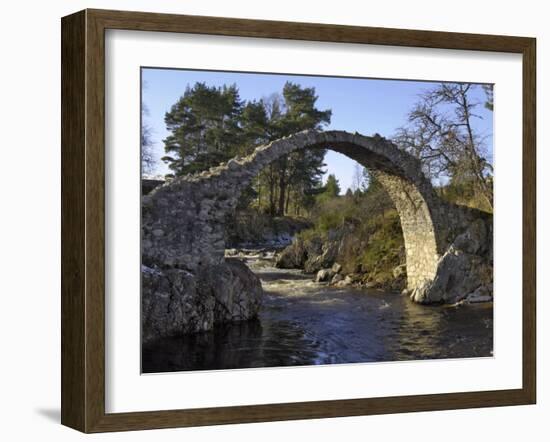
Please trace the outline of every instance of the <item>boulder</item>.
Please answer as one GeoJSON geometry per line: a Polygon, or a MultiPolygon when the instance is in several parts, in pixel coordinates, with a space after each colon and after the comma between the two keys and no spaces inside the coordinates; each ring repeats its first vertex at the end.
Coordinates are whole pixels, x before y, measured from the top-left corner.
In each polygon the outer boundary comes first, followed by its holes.
{"type": "Polygon", "coordinates": [[[413,301],[423,304],[438,303],[444,303],[453,304],[461,301],[474,291],[485,281],[492,277],[492,267],[488,265],[482,257],[462,252],[451,246],[447,252],[441,257],[437,265],[437,273],[434,281],[426,281],[414,290],[410,296],[413,301]]]}
{"type": "Polygon", "coordinates": [[[348,278],[353,282],[351,283],[357,283],[361,281],[363,277],[363,275],[359,273],[352,273],[345,276],[348,278]]]}
{"type": "Polygon", "coordinates": [[[219,265],[207,266],[196,274],[180,269],[161,269],[142,267],[142,341],[146,342],[162,337],[175,336],[203,331],[212,330],[217,323],[250,319],[256,316],[260,308],[263,293],[260,280],[243,262],[235,259],[229,259],[219,265]]]}
{"type": "Polygon", "coordinates": [[[482,219],[477,219],[471,223],[467,230],[456,238],[453,244],[454,248],[469,254],[481,254],[487,250],[487,229],[486,222],[482,219]]]}
{"type": "Polygon", "coordinates": [[[329,268],[333,265],[337,255],[338,251],[338,242],[328,242],[322,245],[320,254],[315,254],[315,250],[308,249],[308,258],[304,265],[304,271],[307,273],[314,273],[321,269],[325,268],[329,268]]]}
{"type": "Polygon", "coordinates": [[[466,296],[465,302],[470,303],[478,303],[489,302],[493,300],[492,290],[492,286],[488,285],[483,285],[478,287],[475,291],[466,296]]]}
{"type": "Polygon", "coordinates": [[[322,269],[317,272],[317,274],[315,280],[317,282],[325,282],[330,280],[332,276],[332,272],[331,269],[322,269]]]}
{"type": "Polygon", "coordinates": [[[439,303],[453,304],[463,302],[486,302],[492,299],[493,294],[492,287],[493,273],[491,228],[485,219],[480,218],[471,222],[467,230],[456,237],[453,243],[438,261],[436,275],[433,281],[426,281],[415,288],[410,294],[410,298],[414,301],[422,304],[439,303]]]}
{"type": "Polygon", "coordinates": [[[331,284],[336,284],[344,280],[344,277],[340,274],[336,274],[332,277],[331,282],[331,284]]]}
{"type": "Polygon", "coordinates": [[[335,262],[331,268],[334,274],[338,273],[342,270],[342,266],[338,263],[335,262]]]}
{"type": "Polygon", "coordinates": [[[288,246],[280,252],[277,256],[275,264],[276,268],[285,268],[289,269],[298,268],[303,268],[305,262],[308,256],[305,244],[300,238],[297,238],[292,244],[288,246]]]}
{"type": "Polygon", "coordinates": [[[181,333],[195,332],[212,329],[213,324],[213,297],[201,298],[198,289],[198,280],[195,275],[184,270],[176,269],[158,270],[142,266],[142,340],[146,342],[159,337],[175,335],[181,333]]]}
{"type": "Polygon", "coordinates": [[[347,287],[353,284],[354,283],[354,279],[349,275],[346,275],[342,280],[338,281],[335,285],[338,287],[347,287]]]}
{"type": "Polygon", "coordinates": [[[214,323],[222,322],[246,320],[256,316],[261,306],[263,292],[260,280],[242,261],[235,259],[228,259],[223,264],[211,267],[208,271],[202,274],[201,287],[204,289],[203,294],[207,296],[210,292],[214,299],[214,323]]]}

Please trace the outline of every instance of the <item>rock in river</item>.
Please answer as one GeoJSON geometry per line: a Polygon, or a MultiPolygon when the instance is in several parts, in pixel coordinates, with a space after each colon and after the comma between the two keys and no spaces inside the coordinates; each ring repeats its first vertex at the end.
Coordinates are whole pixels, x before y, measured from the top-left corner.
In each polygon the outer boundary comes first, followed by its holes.
{"type": "Polygon", "coordinates": [[[336,274],[332,277],[331,284],[334,284],[339,283],[339,282],[344,280],[344,277],[340,274],[336,274]]]}
{"type": "Polygon", "coordinates": [[[325,282],[331,279],[332,273],[331,269],[322,269],[317,272],[317,273],[315,281],[318,282],[325,282]]]}
{"type": "Polygon", "coordinates": [[[485,302],[491,300],[493,295],[492,286],[493,275],[492,254],[492,247],[487,245],[488,230],[484,222],[480,220],[472,223],[468,230],[457,237],[453,243],[438,261],[436,275],[433,281],[428,281],[413,290],[410,296],[413,301],[424,304],[437,303],[443,303],[452,304],[464,301],[471,302],[485,302]]]}
{"type": "Polygon", "coordinates": [[[192,273],[181,269],[154,269],[142,266],[142,335],[144,343],[159,337],[165,337],[210,330],[218,323],[251,319],[256,316],[260,308],[263,292],[259,278],[242,262],[236,259],[227,259],[224,263],[207,267],[196,273],[192,273]]]}

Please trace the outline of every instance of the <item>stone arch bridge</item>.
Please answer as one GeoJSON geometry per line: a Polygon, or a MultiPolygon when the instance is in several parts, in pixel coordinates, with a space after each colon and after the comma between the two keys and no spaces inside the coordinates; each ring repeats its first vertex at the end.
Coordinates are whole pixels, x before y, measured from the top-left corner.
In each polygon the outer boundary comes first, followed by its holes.
{"type": "Polygon", "coordinates": [[[179,177],[157,188],[142,199],[142,262],[146,268],[161,271],[176,269],[194,274],[224,263],[224,224],[228,215],[235,210],[240,194],[260,171],[275,160],[296,150],[321,148],[334,150],[347,156],[364,166],[380,181],[393,201],[400,217],[406,252],[407,288],[413,300],[419,302],[452,302],[469,294],[462,292],[477,289],[475,280],[458,295],[451,292],[458,278],[464,278],[464,271],[479,263],[492,261],[491,219],[485,213],[444,202],[436,193],[429,180],[425,177],[419,160],[398,148],[391,142],[377,135],[370,137],[342,131],[316,131],[310,130],[277,140],[257,148],[248,156],[234,159],[201,173],[179,177]],[[449,254],[457,256],[461,259],[443,258],[449,254]],[[472,261],[471,256],[478,257],[472,261]]]}

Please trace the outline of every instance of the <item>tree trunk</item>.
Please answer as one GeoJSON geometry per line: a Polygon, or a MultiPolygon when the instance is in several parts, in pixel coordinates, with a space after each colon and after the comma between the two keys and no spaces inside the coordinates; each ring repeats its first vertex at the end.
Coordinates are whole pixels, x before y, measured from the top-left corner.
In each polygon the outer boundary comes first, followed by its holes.
{"type": "Polygon", "coordinates": [[[279,179],[279,194],[278,213],[277,211],[278,216],[283,216],[285,211],[285,207],[286,187],[287,187],[286,180],[283,172],[280,176],[279,179]]]}
{"type": "Polygon", "coordinates": [[[279,192],[278,208],[277,212],[278,216],[283,216],[285,207],[285,199],[287,186],[286,175],[287,163],[287,159],[283,158],[280,162],[279,175],[279,184],[278,182],[279,192]]]}
{"type": "Polygon", "coordinates": [[[275,203],[274,186],[274,182],[273,165],[270,165],[269,186],[269,212],[271,216],[275,216],[275,203]]]}
{"type": "Polygon", "coordinates": [[[258,210],[261,210],[261,180],[260,175],[258,175],[257,184],[257,198],[258,210]]]}
{"type": "Polygon", "coordinates": [[[290,189],[287,192],[285,206],[285,213],[289,213],[289,208],[290,192],[291,194],[290,189]]]}

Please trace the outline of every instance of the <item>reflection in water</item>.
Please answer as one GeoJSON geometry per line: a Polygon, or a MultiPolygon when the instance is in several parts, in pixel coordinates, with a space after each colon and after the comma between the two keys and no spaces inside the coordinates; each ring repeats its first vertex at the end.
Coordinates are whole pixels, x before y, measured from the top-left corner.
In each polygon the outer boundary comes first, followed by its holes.
{"type": "Polygon", "coordinates": [[[422,306],[412,303],[407,297],[396,294],[347,288],[337,289],[312,282],[310,277],[294,270],[284,270],[262,265],[259,260],[248,263],[262,279],[265,292],[264,306],[257,320],[217,327],[214,331],[187,336],[160,340],[142,348],[142,369],[144,373],[178,371],[330,364],[341,363],[449,358],[484,357],[493,355],[493,326],[492,303],[457,307],[441,306],[422,306]]]}

